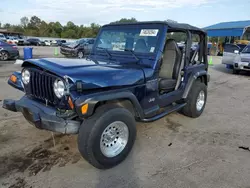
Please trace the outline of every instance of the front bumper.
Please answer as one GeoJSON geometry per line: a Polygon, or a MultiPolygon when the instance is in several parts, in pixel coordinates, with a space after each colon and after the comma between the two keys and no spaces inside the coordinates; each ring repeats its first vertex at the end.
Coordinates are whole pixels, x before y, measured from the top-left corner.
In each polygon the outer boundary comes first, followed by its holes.
{"type": "Polygon", "coordinates": [[[67,56],[76,56],[77,52],[76,54],[76,50],[72,49],[66,49],[68,48],[64,49],[60,49],[60,53],[67,56]]]}
{"type": "Polygon", "coordinates": [[[241,70],[250,71],[250,62],[236,62],[238,63],[234,63],[234,69],[239,70],[241,70]]]}
{"type": "Polygon", "coordinates": [[[34,100],[29,99],[26,95],[19,100],[4,99],[3,104],[3,108],[4,108],[11,111],[18,112],[22,112],[27,121],[36,127],[40,129],[43,129],[55,132],[57,132],[65,134],[77,134],[79,130],[80,125],[80,121],[69,120],[61,118],[56,115],[56,109],[52,107],[48,106],[45,106],[45,105],[34,100]]]}

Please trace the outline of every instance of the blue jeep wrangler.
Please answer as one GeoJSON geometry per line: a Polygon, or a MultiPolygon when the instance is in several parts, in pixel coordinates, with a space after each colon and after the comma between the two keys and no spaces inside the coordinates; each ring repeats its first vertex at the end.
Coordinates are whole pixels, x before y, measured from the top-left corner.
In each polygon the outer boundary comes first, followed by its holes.
{"type": "Polygon", "coordinates": [[[113,167],[123,161],[131,150],[136,138],[136,121],[149,122],[159,119],[172,112],[179,111],[187,116],[195,118],[201,115],[205,107],[207,96],[207,85],[209,81],[207,55],[207,38],[206,33],[198,28],[185,24],[162,22],[141,22],[137,23],[115,24],[106,25],[101,28],[91,53],[86,59],[62,59],[58,58],[44,59],[28,59],[22,65],[22,72],[14,72],[8,81],[11,86],[23,91],[25,95],[19,100],[6,99],[3,103],[3,108],[16,112],[21,112],[27,120],[37,128],[67,134],[78,134],[78,147],[81,154],[88,162],[97,168],[104,169],[113,167]],[[182,32],[186,38],[181,49],[175,40],[171,37],[173,32],[182,32]],[[192,39],[194,35],[199,36],[199,47],[191,54],[192,39]]]}

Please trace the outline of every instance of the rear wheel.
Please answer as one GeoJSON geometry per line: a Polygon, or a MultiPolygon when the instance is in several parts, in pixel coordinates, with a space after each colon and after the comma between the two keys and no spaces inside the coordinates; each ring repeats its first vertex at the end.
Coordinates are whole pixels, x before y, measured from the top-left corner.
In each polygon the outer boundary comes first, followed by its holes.
{"type": "Polygon", "coordinates": [[[182,109],[182,113],[187,116],[190,117],[194,118],[199,117],[202,113],[205,107],[207,98],[207,86],[203,83],[198,80],[196,80],[193,84],[193,85],[190,92],[189,92],[187,100],[187,105],[182,109]]]}
{"type": "Polygon", "coordinates": [[[9,59],[9,53],[6,51],[1,51],[0,54],[0,60],[5,61],[9,59]]]}
{"type": "Polygon", "coordinates": [[[119,107],[115,105],[105,105],[98,108],[93,116],[83,122],[79,131],[78,140],[78,147],[80,152],[85,159],[91,164],[97,168],[101,169],[105,169],[110,168],[122,162],[127,156],[131,150],[133,146],[136,136],[136,125],[135,120],[133,116],[127,109],[119,107]]]}

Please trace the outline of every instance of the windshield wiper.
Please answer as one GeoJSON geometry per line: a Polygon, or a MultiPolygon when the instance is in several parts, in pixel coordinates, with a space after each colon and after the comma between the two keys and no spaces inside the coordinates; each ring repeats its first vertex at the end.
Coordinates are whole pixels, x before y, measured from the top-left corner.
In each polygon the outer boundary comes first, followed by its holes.
{"type": "Polygon", "coordinates": [[[100,47],[96,47],[96,49],[100,49],[105,51],[109,59],[113,58],[112,57],[112,56],[108,50],[107,48],[100,47]]]}
{"type": "Polygon", "coordinates": [[[139,59],[135,54],[133,50],[129,49],[124,49],[124,51],[127,51],[131,53],[132,55],[137,61],[138,63],[140,61],[140,57],[139,59]]]}

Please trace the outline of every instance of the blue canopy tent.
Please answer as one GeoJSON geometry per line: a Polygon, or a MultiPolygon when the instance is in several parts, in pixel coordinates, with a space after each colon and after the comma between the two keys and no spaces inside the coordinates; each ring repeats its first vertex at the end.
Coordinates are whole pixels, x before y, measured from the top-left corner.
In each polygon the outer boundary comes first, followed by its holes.
{"type": "Polygon", "coordinates": [[[241,37],[245,28],[249,26],[250,26],[250,20],[246,20],[248,21],[242,21],[224,22],[220,23],[203,28],[206,32],[207,31],[209,37],[230,37],[232,36],[237,37],[241,37]]]}
{"type": "Polygon", "coordinates": [[[208,35],[208,37],[218,37],[217,42],[217,44],[213,52],[215,54],[217,54],[222,55],[223,51],[223,48],[220,44],[219,46],[220,37],[225,37],[225,43],[232,43],[236,40],[234,39],[241,39],[243,35],[243,34],[250,25],[250,20],[245,20],[247,21],[240,21],[224,22],[216,24],[203,28],[207,33],[208,35]]]}

